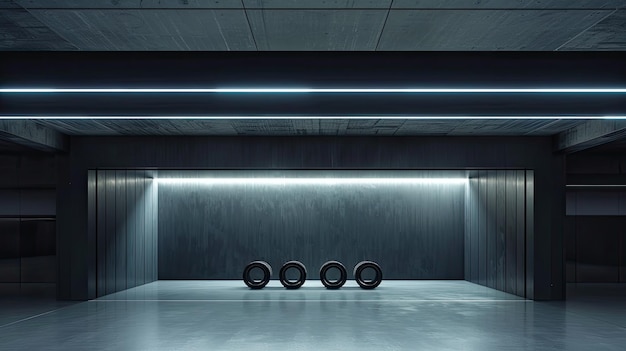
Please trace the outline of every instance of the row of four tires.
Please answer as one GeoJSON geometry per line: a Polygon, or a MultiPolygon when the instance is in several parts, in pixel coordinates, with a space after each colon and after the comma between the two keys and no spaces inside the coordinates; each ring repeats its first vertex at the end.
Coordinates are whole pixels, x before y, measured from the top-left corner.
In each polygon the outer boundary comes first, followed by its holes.
{"type": "MultiPolygon", "coordinates": [[[[269,283],[272,273],[272,268],[266,261],[253,261],[246,266],[243,272],[243,279],[246,285],[252,289],[261,289],[269,283]],[[263,273],[263,279],[253,279],[251,273],[255,269],[260,269],[263,273]]],[[[379,265],[372,261],[360,261],[354,268],[353,273],[356,281],[359,286],[364,289],[375,289],[382,281],[382,271],[379,265]],[[363,278],[363,271],[367,269],[372,269],[375,273],[375,277],[371,280],[363,278]]],[[[338,289],[342,287],[347,280],[347,272],[345,267],[340,261],[327,261],[321,267],[319,272],[321,281],[324,286],[329,289],[338,289]],[[337,269],[340,274],[339,279],[333,280],[328,278],[328,272],[332,269],[337,269]]],[[[288,289],[296,289],[301,287],[306,280],[307,272],[305,265],[298,261],[287,261],[281,268],[279,274],[279,278],[282,285],[288,289]],[[295,280],[288,279],[286,272],[291,269],[297,270],[299,274],[299,278],[295,280]]]]}

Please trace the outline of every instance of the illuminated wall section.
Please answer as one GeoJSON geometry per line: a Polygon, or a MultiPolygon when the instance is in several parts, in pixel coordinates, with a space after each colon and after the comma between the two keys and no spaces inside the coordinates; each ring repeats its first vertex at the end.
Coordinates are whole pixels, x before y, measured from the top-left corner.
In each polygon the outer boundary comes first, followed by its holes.
{"type": "Polygon", "coordinates": [[[325,261],[333,259],[341,261],[350,269],[360,260],[371,259],[382,265],[386,279],[463,279],[464,204],[467,179],[465,172],[449,171],[430,172],[418,171],[237,171],[228,172],[159,171],[159,279],[240,279],[244,264],[259,258],[267,261],[277,270],[286,260],[300,260],[307,266],[311,279],[318,279],[318,269],[325,261]]]}

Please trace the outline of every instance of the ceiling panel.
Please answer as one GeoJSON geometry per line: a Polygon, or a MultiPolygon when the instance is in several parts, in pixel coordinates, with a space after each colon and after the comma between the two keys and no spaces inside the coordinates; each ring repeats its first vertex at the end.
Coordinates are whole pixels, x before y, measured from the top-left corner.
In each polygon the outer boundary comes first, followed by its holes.
{"type": "Polygon", "coordinates": [[[437,8],[464,9],[522,9],[526,8],[545,9],[592,9],[609,8],[626,7],[624,0],[484,0],[480,1],[474,0],[394,0],[391,8],[418,9],[433,9],[437,8]]]}
{"type": "Polygon", "coordinates": [[[35,9],[39,8],[50,9],[76,9],[80,8],[85,9],[119,9],[123,8],[146,9],[168,8],[177,9],[202,8],[206,9],[219,8],[243,8],[241,0],[15,0],[16,3],[26,8],[35,9]]]}
{"type": "Polygon", "coordinates": [[[611,13],[611,10],[519,10],[515,11],[497,10],[482,10],[478,11],[468,10],[392,10],[389,15],[379,46],[379,50],[550,50],[554,50],[611,13]]]}
{"type": "Polygon", "coordinates": [[[165,50],[180,51],[191,50],[255,50],[254,42],[243,11],[221,10],[30,10],[31,13],[52,30],[82,50],[103,50],[107,51],[124,50],[130,51],[143,50],[160,51],[165,50]]]}
{"type": "Polygon", "coordinates": [[[560,50],[585,50],[589,51],[612,50],[624,50],[626,47],[626,10],[620,10],[613,13],[592,27],[582,32],[560,48],[560,50]]]}
{"type": "Polygon", "coordinates": [[[39,123],[69,135],[195,135],[218,136],[263,136],[280,135],[284,136],[325,135],[368,135],[373,136],[394,135],[398,136],[441,135],[469,136],[490,135],[553,135],[579,124],[583,121],[561,120],[557,121],[541,120],[524,121],[520,120],[348,120],[341,120],[41,120],[39,123]]]}
{"type": "Polygon", "coordinates": [[[362,51],[375,50],[388,10],[251,10],[247,11],[251,27],[259,50],[297,50],[301,51],[324,50],[342,51],[347,50],[362,51]]]}
{"type": "Polygon", "coordinates": [[[386,9],[390,8],[391,0],[242,0],[247,9],[279,9],[283,8],[308,9],[347,9],[351,8],[370,9],[382,8],[386,9]]]}
{"type": "Polygon", "coordinates": [[[10,8],[11,4],[6,2],[0,4],[6,8],[11,10],[4,10],[0,11],[0,50],[76,50],[77,48],[58,35],[40,21],[25,10],[18,8],[10,8]]]}
{"type": "Polygon", "coordinates": [[[0,9],[21,8],[20,7],[20,6],[16,4],[13,0],[0,0],[0,9]]]}

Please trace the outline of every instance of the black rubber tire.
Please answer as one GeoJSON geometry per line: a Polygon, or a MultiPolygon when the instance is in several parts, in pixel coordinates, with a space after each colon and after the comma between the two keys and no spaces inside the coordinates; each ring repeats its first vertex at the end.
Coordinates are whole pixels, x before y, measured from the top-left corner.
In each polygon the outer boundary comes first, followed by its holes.
{"type": "Polygon", "coordinates": [[[372,261],[360,261],[354,268],[353,274],[357,283],[361,288],[366,289],[373,289],[377,287],[382,281],[383,276],[382,275],[382,271],[379,265],[372,261]],[[366,281],[362,279],[362,274],[363,270],[369,268],[374,269],[376,273],[375,278],[371,281],[366,281]]]}
{"type": "Polygon", "coordinates": [[[249,288],[254,289],[261,289],[265,287],[269,283],[272,273],[272,268],[267,262],[263,261],[252,261],[244,268],[243,275],[243,281],[249,288]],[[258,281],[253,280],[250,276],[251,271],[256,268],[260,268],[263,272],[264,276],[262,280],[258,281]]]}
{"type": "Polygon", "coordinates": [[[321,266],[320,271],[320,279],[323,285],[328,289],[338,289],[342,287],[345,283],[347,279],[347,271],[345,267],[341,262],[332,260],[326,262],[321,266]],[[328,271],[333,268],[337,268],[340,272],[340,278],[336,281],[332,281],[328,280],[326,276],[328,271]]]}
{"type": "Polygon", "coordinates": [[[279,278],[281,283],[285,288],[290,289],[297,289],[301,287],[304,283],[306,281],[306,277],[307,273],[306,268],[301,262],[293,260],[295,261],[289,261],[284,264],[281,268],[279,274],[279,278]],[[294,282],[290,281],[286,278],[286,270],[293,268],[298,270],[300,274],[300,278],[294,282]]]}

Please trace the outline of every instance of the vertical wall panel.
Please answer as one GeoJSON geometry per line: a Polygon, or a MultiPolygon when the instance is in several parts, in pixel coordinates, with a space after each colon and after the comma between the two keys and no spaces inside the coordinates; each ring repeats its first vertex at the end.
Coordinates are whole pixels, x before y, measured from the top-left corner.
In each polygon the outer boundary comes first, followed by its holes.
{"type": "Polygon", "coordinates": [[[526,172],[526,237],[525,241],[526,243],[526,258],[525,262],[526,266],[526,298],[534,299],[534,246],[529,243],[534,243],[534,201],[535,197],[534,192],[534,171],[528,169],[526,172]]]}
{"type": "Polygon", "coordinates": [[[516,185],[517,200],[516,205],[516,275],[516,290],[515,294],[519,296],[525,296],[525,236],[526,230],[525,223],[526,219],[525,214],[526,197],[525,188],[525,175],[524,171],[516,171],[517,180],[516,185]]]}
{"type": "Polygon", "coordinates": [[[130,258],[127,265],[127,287],[133,287],[137,286],[136,273],[136,265],[135,261],[137,256],[136,253],[136,190],[137,178],[135,170],[127,170],[127,187],[126,192],[127,196],[126,217],[126,223],[127,241],[126,246],[129,257],[130,258]]]}
{"type": "Polygon", "coordinates": [[[125,224],[127,219],[126,216],[126,170],[116,170],[116,186],[115,184],[116,200],[116,249],[115,253],[116,259],[116,291],[120,291],[127,288],[126,279],[127,254],[126,247],[126,228],[125,224]]]}
{"type": "Polygon", "coordinates": [[[97,170],[97,194],[96,203],[97,201],[96,210],[97,216],[96,220],[97,232],[96,236],[97,246],[97,296],[102,296],[106,294],[106,184],[106,172],[102,170],[97,170]]]}
{"type": "Polygon", "coordinates": [[[137,206],[136,211],[137,214],[136,219],[136,242],[135,240],[137,257],[136,264],[136,279],[137,285],[141,285],[145,283],[145,197],[145,183],[143,177],[145,175],[145,171],[141,170],[137,170],[136,201],[137,206]]]}
{"type": "MultiPolygon", "coordinates": [[[[97,261],[98,257],[97,250],[97,206],[89,205],[88,208],[88,219],[87,223],[88,227],[88,245],[90,252],[95,253],[92,255],[88,255],[89,262],[88,265],[88,296],[91,300],[97,296],[97,261]]],[[[88,204],[96,204],[97,200],[97,174],[95,170],[89,170],[88,173],[87,183],[88,189],[87,193],[88,199],[88,204]]]]}
{"type": "Polygon", "coordinates": [[[481,170],[479,173],[479,192],[478,197],[479,201],[479,211],[478,215],[479,219],[478,232],[478,254],[479,276],[478,283],[485,286],[487,285],[487,265],[488,259],[487,254],[487,171],[481,170]]]}
{"type": "Polygon", "coordinates": [[[516,256],[517,252],[516,247],[516,239],[517,219],[516,221],[517,199],[516,185],[517,177],[515,171],[506,171],[506,181],[505,185],[506,189],[506,221],[505,244],[506,248],[505,255],[506,292],[514,294],[516,293],[516,276],[517,272],[516,265],[517,261],[516,256]]]}
{"type": "Polygon", "coordinates": [[[471,276],[470,261],[473,254],[471,251],[471,246],[470,244],[472,236],[471,214],[470,211],[471,206],[473,197],[471,187],[472,189],[472,182],[471,179],[469,185],[470,186],[466,187],[465,196],[465,211],[464,226],[465,224],[464,233],[464,279],[472,282],[471,276]]]}
{"type": "Polygon", "coordinates": [[[94,231],[96,257],[94,261],[96,273],[95,290],[91,298],[101,296],[156,280],[157,269],[156,244],[158,228],[155,224],[157,207],[155,190],[150,179],[144,179],[146,175],[145,171],[127,170],[100,170],[89,172],[94,175],[93,192],[88,198],[88,213],[93,213],[89,232],[94,231]]]}
{"type": "Polygon", "coordinates": [[[489,170],[487,173],[487,247],[486,251],[487,263],[487,287],[496,288],[497,278],[497,203],[496,170],[489,170]]]}
{"type": "Polygon", "coordinates": [[[479,240],[478,236],[479,226],[479,218],[478,214],[479,208],[478,198],[479,186],[479,181],[477,177],[473,177],[470,181],[469,187],[471,190],[471,204],[466,203],[466,207],[470,207],[471,225],[471,232],[470,243],[472,256],[469,261],[470,265],[470,281],[478,284],[479,266],[479,240]]]}
{"type": "Polygon", "coordinates": [[[506,181],[506,171],[502,170],[498,170],[497,173],[496,193],[497,199],[497,219],[496,258],[497,273],[496,280],[496,287],[498,290],[505,291],[505,272],[506,266],[505,267],[506,256],[505,258],[506,250],[506,236],[505,232],[506,226],[506,181]]]}
{"type": "Polygon", "coordinates": [[[154,243],[154,247],[152,249],[152,264],[153,270],[151,279],[155,280],[159,279],[159,213],[159,184],[156,180],[156,176],[152,182],[152,192],[153,196],[152,201],[152,215],[154,218],[154,222],[152,228],[152,242],[154,243]]]}
{"type": "Polygon", "coordinates": [[[106,243],[105,248],[105,258],[106,262],[105,266],[106,286],[106,293],[109,294],[116,291],[116,281],[115,277],[116,271],[115,263],[116,257],[116,237],[115,233],[116,227],[116,217],[115,198],[116,194],[115,189],[115,171],[107,170],[105,173],[105,181],[106,185],[105,192],[105,230],[105,239],[106,243]]]}
{"type": "Polygon", "coordinates": [[[619,257],[619,279],[620,283],[626,283],[626,219],[622,222],[625,222],[620,229],[619,237],[620,243],[619,248],[620,246],[619,257]]]}
{"type": "Polygon", "coordinates": [[[490,170],[477,172],[476,180],[471,181],[466,197],[466,216],[472,217],[465,220],[466,228],[466,245],[465,252],[471,255],[469,260],[470,268],[466,276],[467,280],[520,296],[524,296],[524,276],[525,204],[526,196],[524,171],[512,170],[490,170]],[[470,244],[468,249],[467,240],[470,244]]]}

